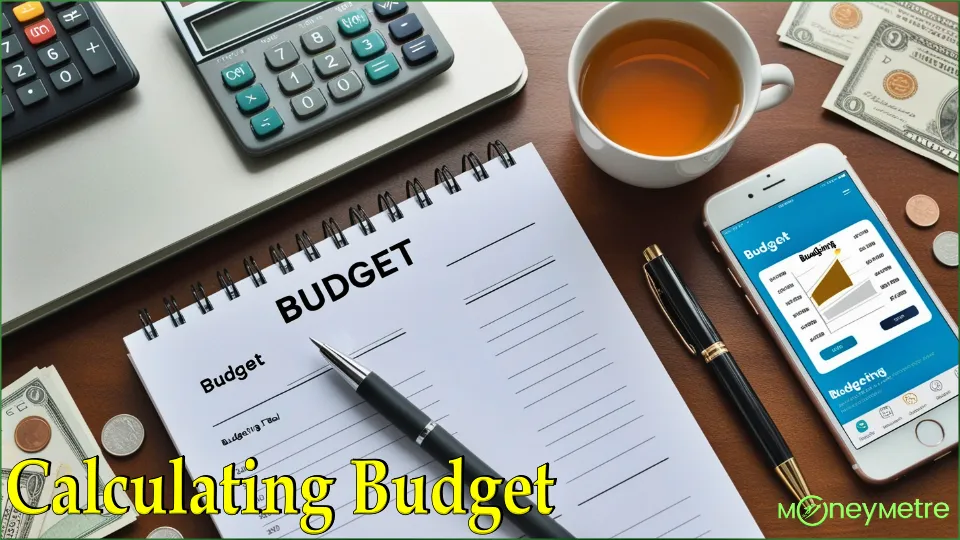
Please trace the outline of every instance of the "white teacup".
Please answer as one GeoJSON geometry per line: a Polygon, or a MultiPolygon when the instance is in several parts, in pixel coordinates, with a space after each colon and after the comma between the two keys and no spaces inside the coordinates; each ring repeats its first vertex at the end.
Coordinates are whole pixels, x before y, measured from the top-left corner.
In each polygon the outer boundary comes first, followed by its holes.
{"type": "Polygon", "coordinates": [[[568,64],[568,84],[571,113],[575,126],[575,133],[584,151],[595,164],[610,175],[626,183],[649,188],[671,187],[694,179],[708,172],[723,159],[740,133],[756,111],[766,110],[782,103],[793,93],[794,81],[791,71],[782,64],[761,65],[755,45],[743,27],[729,14],[713,3],[679,3],[615,2],[598,11],[583,27],[573,45],[568,64]],[[581,105],[578,90],[582,67],[586,58],[599,41],[621,26],[643,19],[666,19],[680,21],[693,25],[710,34],[725,46],[735,60],[741,75],[743,92],[741,110],[732,128],[705,148],[687,155],[665,157],[642,154],[621,146],[604,135],[587,117],[581,105]],[[775,85],[763,90],[763,85],[775,85]]]}

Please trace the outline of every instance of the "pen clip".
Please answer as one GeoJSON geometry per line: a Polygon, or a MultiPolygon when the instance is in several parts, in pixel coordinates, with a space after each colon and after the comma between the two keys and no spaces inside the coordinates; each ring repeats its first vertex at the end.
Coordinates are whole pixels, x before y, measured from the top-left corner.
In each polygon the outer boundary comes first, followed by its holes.
{"type": "Polygon", "coordinates": [[[692,355],[697,355],[696,351],[678,327],[670,313],[662,300],[658,289],[650,273],[647,269],[647,264],[643,264],[643,269],[648,285],[664,315],[681,340],[692,355]]]}

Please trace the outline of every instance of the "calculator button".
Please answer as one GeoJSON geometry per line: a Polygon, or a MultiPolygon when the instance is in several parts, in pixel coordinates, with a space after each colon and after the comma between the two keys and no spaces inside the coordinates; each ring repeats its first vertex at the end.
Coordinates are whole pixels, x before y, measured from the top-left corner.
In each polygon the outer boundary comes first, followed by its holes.
{"type": "Polygon", "coordinates": [[[43,85],[42,81],[38,79],[18,89],[17,90],[17,95],[22,104],[26,107],[28,107],[41,101],[47,98],[48,96],[47,92],[43,85]]]}
{"type": "Polygon", "coordinates": [[[239,109],[243,112],[248,114],[261,110],[269,104],[269,97],[262,84],[256,84],[236,95],[236,101],[239,109]]]}
{"type": "Polygon", "coordinates": [[[365,65],[365,71],[368,79],[373,84],[379,84],[395,77],[400,72],[400,67],[395,56],[391,52],[382,57],[370,62],[365,65]]]}
{"type": "Polygon", "coordinates": [[[270,108],[252,117],[250,121],[253,132],[259,138],[267,137],[279,131],[284,125],[283,121],[278,112],[274,108],[270,108]]]}
{"type": "Polygon", "coordinates": [[[49,5],[55,10],[70,6],[71,5],[77,3],[75,2],[48,2],[49,5]]]}
{"type": "Polygon", "coordinates": [[[4,61],[14,58],[20,55],[23,51],[22,47],[18,38],[15,34],[4,38],[0,42],[0,58],[4,61]]]}
{"type": "Polygon", "coordinates": [[[29,59],[25,57],[14,63],[8,64],[4,69],[8,77],[13,84],[18,84],[33,77],[36,73],[36,72],[29,59]]]}
{"type": "Polygon", "coordinates": [[[282,73],[278,76],[278,81],[283,92],[289,95],[295,94],[312,86],[313,82],[313,78],[306,67],[302,63],[282,73]]]}
{"type": "Polygon", "coordinates": [[[407,9],[407,2],[396,2],[386,1],[384,2],[373,2],[374,11],[381,20],[386,20],[403,14],[407,9]]]}
{"type": "Polygon", "coordinates": [[[273,69],[278,71],[296,63],[299,59],[299,55],[291,42],[287,41],[271,48],[264,53],[267,64],[273,69]]]}
{"type": "Polygon", "coordinates": [[[2,118],[6,118],[14,114],[14,109],[12,104],[9,98],[4,94],[2,97],[2,118]]]}
{"type": "Polygon", "coordinates": [[[255,75],[250,65],[247,61],[241,61],[225,68],[221,72],[222,79],[225,85],[231,89],[238,89],[248,85],[255,80],[255,75]]]}
{"type": "Polygon", "coordinates": [[[327,105],[326,101],[319,89],[315,88],[295,97],[290,100],[291,107],[296,117],[302,120],[310,118],[323,111],[327,105]]]}
{"type": "Polygon", "coordinates": [[[2,22],[0,22],[0,30],[5,36],[12,28],[5,14],[2,14],[2,22]]]}
{"type": "Polygon", "coordinates": [[[51,39],[56,36],[56,30],[52,23],[49,19],[44,19],[23,29],[29,43],[35,46],[39,45],[51,39]]]}
{"type": "Polygon", "coordinates": [[[316,54],[324,51],[333,46],[335,42],[335,38],[330,29],[326,26],[320,26],[320,27],[302,34],[300,38],[303,47],[306,52],[310,54],[316,54]]]}
{"type": "Polygon", "coordinates": [[[424,30],[416,14],[410,13],[392,22],[388,25],[391,36],[398,41],[405,41],[420,35],[424,30]]]}
{"type": "Polygon", "coordinates": [[[345,101],[357,96],[362,90],[363,84],[357,75],[353,70],[341,76],[328,82],[328,88],[333,99],[339,102],[345,101]]]}
{"type": "Polygon", "coordinates": [[[70,59],[70,56],[62,42],[57,42],[49,46],[39,50],[37,53],[40,61],[42,65],[48,68],[52,68],[65,62],[70,59]]]}
{"type": "Polygon", "coordinates": [[[351,42],[352,51],[356,58],[362,61],[379,56],[386,48],[386,44],[379,32],[373,32],[356,39],[351,42]]]}
{"type": "Polygon", "coordinates": [[[96,28],[91,27],[71,36],[73,42],[86,66],[94,76],[116,67],[116,64],[110,52],[105,45],[96,28]]]}
{"type": "Polygon", "coordinates": [[[43,15],[44,9],[41,3],[36,1],[31,1],[20,4],[13,8],[13,14],[19,22],[24,23],[43,15]]]}
{"type": "Polygon", "coordinates": [[[58,13],[57,17],[64,30],[70,31],[83,25],[89,21],[89,19],[82,5],[78,5],[70,9],[58,13]]]}
{"type": "Polygon", "coordinates": [[[75,64],[71,63],[63,68],[50,74],[50,78],[53,85],[57,91],[64,91],[78,84],[82,81],[82,77],[75,64]]]}
{"type": "Polygon", "coordinates": [[[370,22],[365,12],[361,9],[350,12],[339,18],[338,23],[340,32],[346,36],[355,36],[365,32],[370,28],[370,22]]]}
{"type": "Polygon", "coordinates": [[[402,46],[402,53],[407,63],[411,65],[417,65],[422,64],[437,56],[438,50],[430,35],[426,35],[402,46]]]}
{"type": "Polygon", "coordinates": [[[323,78],[329,78],[344,72],[350,68],[351,63],[341,48],[336,48],[313,59],[314,66],[319,75],[323,78]]]}

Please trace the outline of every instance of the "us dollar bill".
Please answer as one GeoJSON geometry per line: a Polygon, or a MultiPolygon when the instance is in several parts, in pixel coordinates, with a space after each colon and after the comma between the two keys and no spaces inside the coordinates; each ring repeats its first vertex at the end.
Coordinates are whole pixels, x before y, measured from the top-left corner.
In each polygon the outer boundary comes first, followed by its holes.
{"type": "Polygon", "coordinates": [[[947,45],[896,21],[884,19],[849,60],[822,106],[909,150],[933,160],[958,172],[958,48],[956,44],[947,45]]]}
{"type": "MultiPolygon", "coordinates": [[[[56,478],[71,474],[80,482],[79,507],[83,509],[102,503],[106,482],[115,476],[62,380],[54,367],[35,369],[2,390],[2,420],[3,470],[25,459],[35,458],[48,459],[52,464],[48,481],[52,485],[56,478]],[[51,440],[40,452],[26,453],[18,447],[14,439],[16,427],[21,420],[31,416],[38,416],[47,422],[51,429],[51,440]],[[97,501],[89,500],[86,489],[86,470],[82,460],[99,455],[99,477],[95,479],[97,501]]],[[[36,538],[101,538],[134,521],[137,515],[132,507],[125,515],[100,514],[56,515],[50,512],[35,517],[43,517],[42,526],[36,538]]],[[[130,506],[130,501],[122,490],[116,488],[113,492],[114,499],[119,506],[130,506]]],[[[54,490],[50,494],[41,496],[37,506],[47,505],[58,490],[54,490]]],[[[6,514],[4,514],[4,529],[6,526],[6,514]]]]}
{"type": "Polygon", "coordinates": [[[918,2],[793,2],[778,30],[780,41],[841,65],[845,64],[853,51],[861,41],[869,38],[881,20],[889,19],[935,40],[948,44],[956,44],[958,39],[958,18],[927,3],[918,2]]]}
{"type": "MultiPolygon", "coordinates": [[[[36,538],[40,536],[45,515],[25,515],[15,508],[9,497],[9,481],[13,467],[17,462],[13,460],[14,449],[3,447],[2,477],[2,530],[2,538],[36,538]]],[[[18,483],[19,494],[24,503],[32,507],[39,507],[50,502],[52,495],[54,479],[45,476],[39,466],[32,466],[24,469],[19,476],[18,483]]]]}

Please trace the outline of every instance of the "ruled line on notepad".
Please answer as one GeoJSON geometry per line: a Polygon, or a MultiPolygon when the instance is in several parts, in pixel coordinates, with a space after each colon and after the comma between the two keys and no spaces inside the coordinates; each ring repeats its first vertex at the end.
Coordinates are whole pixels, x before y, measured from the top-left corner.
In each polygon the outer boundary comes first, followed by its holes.
{"type": "Polygon", "coordinates": [[[497,322],[510,315],[532,304],[569,285],[568,283],[556,288],[528,302],[485,324],[480,327],[481,330],[486,327],[497,322]]]}
{"type": "Polygon", "coordinates": [[[555,371],[547,375],[525,387],[515,392],[515,394],[519,394],[526,390],[527,390],[570,368],[596,355],[605,350],[605,348],[602,348],[587,355],[582,358],[555,371]]]}
{"type": "Polygon", "coordinates": [[[644,416],[641,414],[634,418],[594,439],[571,451],[555,459],[554,462],[559,461],[596,442],[626,426],[639,419],[644,416]]]}
{"type": "Polygon", "coordinates": [[[581,506],[603,495],[624,484],[657,466],[667,461],[670,457],[666,457],[659,461],[622,480],[598,493],[577,504],[581,506]]]}
{"type": "Polygon", "coordinates": [[[463,298],[464,302],[489,290],[530,269],[553,258],[553,256],[548,256],[517,271],[478,291],[463,298]]]}
{"type": "Polygon", "coordinates": [[[500,285],[495,288],[484,293],[466,302],[465,305],[469,305],[498,291],[517,281],[553,264],[557,260],[551,260],[526,272],[500,285]]]}
{"type": "Polygon", "coordinates": [[[597,333],[592,335],[585,338],[542,360],[508,377],[508,380],[513,378],[545,362],[554,358],[567,351],[572,349],[577,346],[598,335],[597,333]]]}
{"type": "Polygon", "coordinates": [[[626,454],[655,438],[655,436],[652,436],[627,449],[578,475],[566,481],[566,483],[570,483],[592,472],[626,454]]]}
{"type": "Polygon", "coordinates": [[[399,334],[368,349],[358,354],[352,355],[355,359],[363,356],[403,336],[407,334],[404,332],[399,334]]]}
{"type": "Polygon", "coordinates": [[[284,390],[270,397],[219,422],[213,425],[212,427],[217,427],[224,423],[268,402],[313,380],[332,371],[332,368],[327,368],[320,373],[301,382],[290,388],[284,390]]]}
{"type": "Polygon", "coordinates": [[[673,531],[695,520],[701,516],[701,514],[697,514],[697,515],[677,525],[661,534],[656,537],[661,538],[673,531]]]}
{"type": "Polygon", "coordinates": [[[376,344],[398,333],[403,331],[403,328],[400,328],[365,345],[353,351],[348,355],[352,357],[355,356],[363,350],[376,344]]]}
{"type": "Polygon", "coordinates": [[[597,417],[575,429],[545,445],[547,447],[548,447],[585,428],[606,417],[611,415],[635,402],[635,400],[632,400],[615,408],[597,417]]]}
{"type": "Polygon", "coordinates": [[[535,225],[535,222],[534,222],[512,232],[469,253],[461,257],[446,265],[448,267],[449,267],[496,244],[506,239],[535,225]]]}
{"type": "Polygon", "coordinates": [[[576,297],[573,297],[531,318],[520,324],[513,327],[494,337],[487,341],[488,344],[500,338],[549,313],[576,299],[576,297]]]}
{"type": "Polygon", "coordinates": [[[535,404],[539,403],[580,382],[608,367],[613,364],[613,361],[603,366],[566,385],[565,385],[525,406],[524,405],[524,410],[535,404]]]}
{"type": "Polygon", "coordinates": [[[541,335],[576,317],[584,312],[583,309],[577,313],[545,329],[538,333],[531,336],[526,339],[507,348],[500,352],[495,354],[495,356],[499,356],[541,335]]]}
{"type": "Polygon", "coordinates": [[[611,537],[615,538],[621,535],[643,523],[655,517],[672,508],[689,499],[692,497],[688,495],[680,500],[669,505],[654,513],[626,528],[611,537]]]}
{"type": "Polygon", "coordinates": [[[626,388],[626,384],[617,389],[585,405],[562,417],[549,424],[538,429],[538,433],[572,416],[577,413],[582,411],[593,405],[614,394],[626,388]]]}

